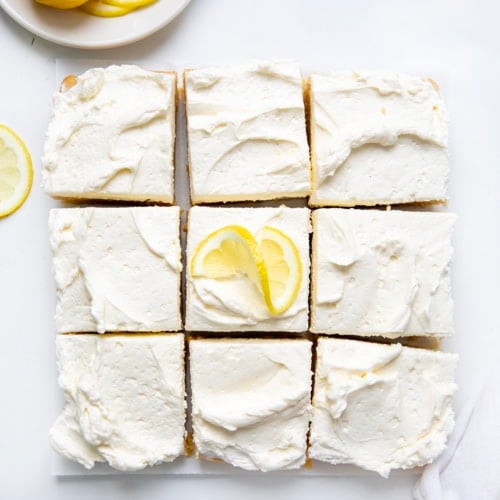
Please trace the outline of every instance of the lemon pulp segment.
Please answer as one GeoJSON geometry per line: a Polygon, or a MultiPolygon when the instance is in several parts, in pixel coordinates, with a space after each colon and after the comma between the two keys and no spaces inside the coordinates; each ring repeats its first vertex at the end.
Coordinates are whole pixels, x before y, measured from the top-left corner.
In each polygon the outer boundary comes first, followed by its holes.
{"type": "Polygon", "coordinates": [[[273,314],[280,314],[286,311],[294,301],[299,291],[302,277],[302,270],[299,253],[293,241],[286,235],[277,229],[266,226],[259,232],[257,240],[245,227],[235,225],[223,227],[208,235],[197,247],[192,258],[190,269],[192,277],[202,277],[219,280],[227,280],[243,274],[255,285],[262,295],[268,309],[273,314]]]}
{"type": "Polygon", "coordinates": [[[0,123],[0,217],[6,216],[14,212],[23,204],[29,193],[31,188],[33,175],[31,156],[27,148],[21,139],[9,128],[0,123]]]}

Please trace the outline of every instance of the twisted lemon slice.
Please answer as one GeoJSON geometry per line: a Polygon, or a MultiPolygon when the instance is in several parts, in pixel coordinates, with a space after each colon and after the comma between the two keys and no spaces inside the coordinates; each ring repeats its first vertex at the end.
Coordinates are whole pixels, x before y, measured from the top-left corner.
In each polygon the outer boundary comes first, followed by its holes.
{"type": "Polygon", "coordinates": [[[299,291],[302,277],[302,269],[299,253],[293,241],[285,234],[278,229],[266,226],[258,233],[256,238],[244,227],[236,225],[223,227],[207,236],[197,247],[192,258],[190,269],[192,277],[202,277],[220,280],[227,280],[239,275],[244,275],[255,285],[262,294],[268,310],[273,314],[277,315],[286,311],[295,300],[299,291]]]}
{"type": "Polygon", "coordinates": [[[32,162],[30,154],[27,148],[21,139],[9,128],[0,124],[0,217],[6,216],[14,212],[24,203],[31,189],[33,176],[32,162]]]}
{"type": "Polygon", "coordinates": [[[293,242],[286,234],[279,230],[269,226],[265,226],[257,235],[260,251],[266,267],[269,283],[270,302],[272,305],[270,308],[267,298],[266,301],[271,312],[275,314],[279,314],[286,311],[291,305],[296,298],[299,291],[302,278],[302,267],[299,253],[297,248],[293,242]]]}

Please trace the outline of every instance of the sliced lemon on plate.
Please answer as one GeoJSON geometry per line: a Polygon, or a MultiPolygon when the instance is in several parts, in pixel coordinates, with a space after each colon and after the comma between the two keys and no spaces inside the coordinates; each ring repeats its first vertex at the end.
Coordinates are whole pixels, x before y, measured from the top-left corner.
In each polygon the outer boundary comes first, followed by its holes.
{"type": "Polygon", "coordinates": [[[302,278],[302,268],[299,253],[293,241],[283,232],[270,226],[265,226],[258,234],[256,239],[244,226],[230,225],[221,228],[210,234],[197,246],[190,264],[191,277],[201,277],[219,280],[229,280],[239,275],[245,276],[255,285],[262,295],[268,310],[273,314],[277,315],[286,311],[295,300],[299,291],[302,278]]]}
{"type": "Polygon", "coordinates": [[[103,0],[105,4],[113,5],[119,7],[136,9],[137,8],[144,7],[154,3],[158,0],[103,0]]]}
{"type": "Polygon", "coordinates": [[[147,6],[156,2],[158,0],[35,0],[37,3],[58,9],[68,10],[73,8],[80,7],[82,11],[100,17],[115,17],[122,16],[136,9],[147,6]]]}
{"type": "Polygon", "coordinates": [[[63,10],[75,8],[80,6],[88,0],[36,0],[37,3],[58,9],[62,9],[63,10]]]}
{"type": "Polygon", "coordinates": [[[4,125],[0,124],[0,218],[9,215],[18,209],[25,201],[30,191],[32,185],[33,173],[31,156],[26,146],[16,133],[4,125]]]}
{"type": "Polygon", "coordinates": [[[116,17],[124,15],[137,9],[154,3],[158,0],[87,0],[80,8],[87,13],[101,17],[116,17]]]}
{"type": "Polygon", "coordinates": [[[123,7],[109,4],[109,3],[99,0],[89,0],[79,7],[81,10],[89,14],[100,17],[115,17],[122,16],[130,12],[135,9],[132,7],[123,7]]]}

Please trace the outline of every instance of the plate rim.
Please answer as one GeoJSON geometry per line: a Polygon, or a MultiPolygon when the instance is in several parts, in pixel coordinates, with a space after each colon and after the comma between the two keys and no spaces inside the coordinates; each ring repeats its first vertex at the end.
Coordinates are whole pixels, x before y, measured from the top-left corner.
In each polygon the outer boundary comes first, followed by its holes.
{"type": "Polygon", "coordinates": [[[85,49],[109,49],[124,46],[141,40],[150,36],[163,28],[179,15],[187,6],[192,0],[177,0],[177,5],[161,22],[148,29],[138,33],[118,38],[113,38],[99,41],[79,42],[73,42],[69,39],[60,37],[42,29],[26,20],[7,0],[0,0],[0,7],[8,16],[25,29],[37,36],[53,43],[67,47],[85,49]]]}

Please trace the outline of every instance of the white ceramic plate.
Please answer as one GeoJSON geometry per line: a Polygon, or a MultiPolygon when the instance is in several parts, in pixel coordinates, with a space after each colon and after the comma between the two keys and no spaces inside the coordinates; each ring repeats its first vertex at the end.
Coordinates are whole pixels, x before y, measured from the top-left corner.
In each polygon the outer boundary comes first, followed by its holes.
{"type": "Polygon", "coordinates": [[[110,18],[95,17],[75,9],[63,11],[36,4],[34,0],[0,0],[0,5],[6,13],[21,25],[33,33],[47,40],[70,47],[94,49],[110,48],[128,44],[144,38],[154,33],[166,25],[172,20],[186,7],[190,0],[159,0],[154,4],[130,13],[122,17],[110,18]]]}

